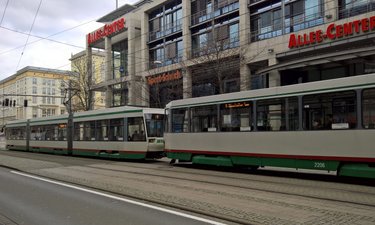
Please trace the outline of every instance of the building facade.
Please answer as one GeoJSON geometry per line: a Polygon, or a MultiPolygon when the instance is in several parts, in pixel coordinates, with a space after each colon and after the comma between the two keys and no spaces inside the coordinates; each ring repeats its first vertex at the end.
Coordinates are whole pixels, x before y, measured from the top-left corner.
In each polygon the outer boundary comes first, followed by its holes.
{"type": "MultiPolygon", "coordinates": [[[[87,65],[87,56],[86,51],[82,51],[71,56],[70,60],[71,62],[71,71],[77,75],[76,80],[75,80],[79,86],[81,92],[77,92],[77,96],[73,96],[73,112],[74,111],[82,111],[82,103],[84,104],[81,99],[85,100],[90,96],[85,96],[93,85],[99,84],[105,81],[105,54],[103,51],[93,50],[91,56],[91,68],[92,69],[88,70],[87,65]],[[90,78],[88,80],[88,71],[91,71],[90,78]],[[76,110],[74,108],[78,108],[76,110]]],[[[92,92],[91,101],[91,109],[99,109],[105,107],[105,90],[101,91],[96,91],[92,92]]]]}
{"type": "Polygon", "coordinates": [[[121,105],[141,105],[155,107],[163,107],[171,100],[278,86],[373,73],[375,73],[375,2],[371,0],[194,0],[188,1],[176,0],[172,1],[157,0],[153,1],[140,1],[132,5],[125,5],[99,19],[105,26],[87,35],[87,54],[92,54],[93,48],[103,49],[105,53],[105,80],[95,86],[92,90],[106,90],[106,108],[121,105]]]}
{"type": "Polygon", "coordinates": [[[0,80],[1,108],[1,118],[0,123],[2,127],[8,121],[12,120],[33,118],[64,114],[66,113],[64,102],[65,90],[65,82],[61,82],[68,79],[71,73],[70,71],[66,71],[28,66],[20,70],[15,74],[1,81],[0,80]],[[27,100],[27,106],[25,106],[25,100],[27,100]],[[8,106],[5,105],[6,101],[8,106]]]}

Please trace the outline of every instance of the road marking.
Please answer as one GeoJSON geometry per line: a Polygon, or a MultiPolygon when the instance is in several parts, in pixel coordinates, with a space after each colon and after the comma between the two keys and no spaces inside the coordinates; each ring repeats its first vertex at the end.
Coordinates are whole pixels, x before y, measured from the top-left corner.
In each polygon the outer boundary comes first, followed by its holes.
{"type": "Polygon", "coordinates": [[[163,208],[132,200],[115,196],[113,195],[103,193],[96,191],[91,190],[73,185],[51,180],[36,176],[23,173],[15,171],[10,171],[11,173],[27,177],[46,182],[66,187],[74,189],[101,196],[113,199],[132,204],[164,212],[175,215],[195,220],[203,222],[210,224],[219,225],[224,225],[226,224],[222,223],[187,214],[163,208]]]}

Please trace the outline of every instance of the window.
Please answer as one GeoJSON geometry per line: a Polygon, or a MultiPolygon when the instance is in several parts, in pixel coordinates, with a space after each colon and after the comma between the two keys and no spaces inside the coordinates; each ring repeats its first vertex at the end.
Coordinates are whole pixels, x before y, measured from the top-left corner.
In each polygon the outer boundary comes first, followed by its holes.
{"type": "Polygon", "coordinates": [[[375,3],[374,1],[366,0],[339,0],[339,17],[340,19],[355,16],[357,15],[375,10],[375,3]]]}
{"type": "Polygon", "coordinates": [[[44,86],[42,89],[42,94],[45,95],[46,93],[46,88],[44,86]]]}
{"type": "Polygon", "coordinates": [[[129,136],[128,137],[128,141],[146,141],[145,130],[144,128],[143,117],[135,117],[133,118],[128,118],[128,125],[127,132],[129,136]]]}
{"type": "Polygon", "coordinates": [[[36,86],[37,82],[37,78],[32,78],[32,84],[35,84],[36,86]]]}
{"type": "Polygon", "coordinates": [[[32,103],[36,104],[37,102],[37,98],[38,97],[34,96],[32,98],[32,103]]]}
{"type": "Polygon", "coordinates": [[[189,114],[188,116],[189,111],[186,107],[185,109],[173,109],[171,113],[171,117],[172,121],[171,120],[172,126],[172,133],[189,132],[189,128],[188,130],[189,124],[189,114]]]}
{"type": "Polygon", "coordinates": [[[217,119],[217,114],[218,108],[217,110],[217,105],[207,105],[209,106],[192,107],[191,110],[192,132],[208,132],[217,131],[218,126],[217,119]]]}
{"type": "Polygon", "coordinates": [[[97,131],[96,136],[96,140],[103,141],[103,140],[106,141],[108,140],[108,120],[102,120],[100,121],[96,121],[96,129],[97,131]]]}
{"type": "Polygon", "coordinates": [[[163,137],[164,129],[164,115],[158,114],[145,114],[146,123],[147,133],[148,137],[163,137]]]}
{"type": "Polygon", "coordinates": [[[339,129],[351,129],[355,128],[357,123],[356,110],[356,96],[355,92],[351,91],[345,92],[340,92],[320,94],[312,95],[308,95],[303,97],[303,125],[304,129],[309,130],[339,129]]]}
{"type": "Polygon", "coordinates": [[[67,124],[59,124],[58,127],[58,139],[59,141],[63,141],[67,140],[67,124]]]}
{"type": "Polygon", "coordinates": [[[271,99],[269,100],[262,100],[257,102],[257,129],[260,131],[274,131],[285,130],[286,125],[285,116],[285,106],[284,101],[281,100],[283,99],[271,99]]]}
{"type": "Polygon", "coordinates": [[[228,103],[222,104],[220,106],[220,130],[223,131],[248,131],[252,130],[252,104],[249,102],[236,102],[232,103],[228,103]]]}
{"type": "Polygon", "coordinates": [[[32,94],[37,94],[37,88],[38,87],[34,86],[32,88],[32,94]]]}
{"type": "Polygon", "coordinates": [[[364,90],[362,94],[362,115],[363,127],[369,129],[374,129],[375,127],[375,89],[367,89],[369,90],[364,90]]]}
{"type": "Polygon", "coordinates": [[[124,119],[120,118],[121,119],[112,119],[110,120],[109,135],[109,140],[112,141],[123,141],[124,139],[124,119]]]}

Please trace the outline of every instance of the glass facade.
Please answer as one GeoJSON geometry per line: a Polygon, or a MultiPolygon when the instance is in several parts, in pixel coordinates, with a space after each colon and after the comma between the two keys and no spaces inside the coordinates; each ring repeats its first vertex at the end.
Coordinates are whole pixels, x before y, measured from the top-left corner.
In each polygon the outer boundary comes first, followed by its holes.
{"type": "Polygon", "coordinates": [[[251,24],[251,40],[256,41],[270,38],[289,33],[297,32],[297,31],[311,27],[317,26],[323,24],[324,20],[323,16],[324,16],[323,0],[300,0],[296,1],[282,0],[274,0],[270,1],[265,1],[251,8],[251,16],[250,20],[251,24]]]}
{"type": "Polygon", "coordinates": [[[113,79],[116,79],[128,75],[128,44],[127,40],[126,40],[112,46],[112,52],[113,72],[113,79]]]}

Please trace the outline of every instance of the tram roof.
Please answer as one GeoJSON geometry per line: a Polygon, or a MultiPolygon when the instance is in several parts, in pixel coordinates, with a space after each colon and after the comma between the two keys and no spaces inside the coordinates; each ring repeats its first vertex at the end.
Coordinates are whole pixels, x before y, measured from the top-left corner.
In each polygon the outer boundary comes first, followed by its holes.
{"type": "Polygon", "coordinates": [[[254,100],[293,96],[304,94],[309,94],[330,92],[334,90],[351,90],[360,87],[375,87],[375,73],[373,74],[364,75],[342,78],[312,82],[307,83],[284,86],[244,91],[225,94],[207,96],[194,98],[175,100],[167,104],[166,108],[188,107],[222,103],[239,101],[254,100]]]}

